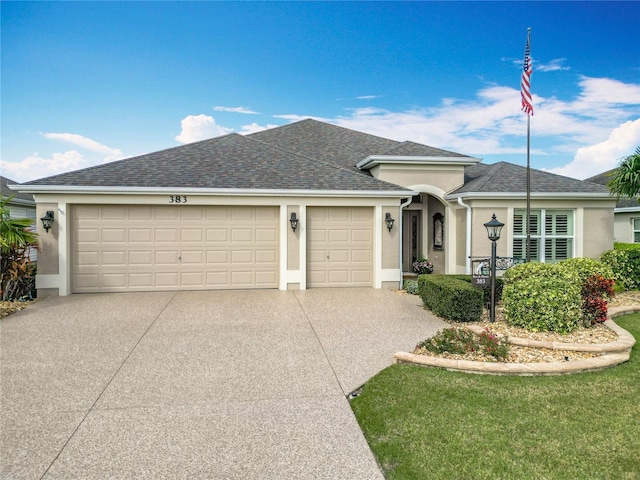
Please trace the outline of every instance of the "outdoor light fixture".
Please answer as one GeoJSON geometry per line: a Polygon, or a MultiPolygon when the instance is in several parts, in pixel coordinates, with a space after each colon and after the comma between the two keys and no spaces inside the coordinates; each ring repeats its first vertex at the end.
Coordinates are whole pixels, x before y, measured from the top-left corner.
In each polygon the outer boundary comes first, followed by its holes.
{"type": "Polygon", "coordinates": [[[292,212],[290,218],[290,222],[293,232],[295,232],[297,228],[299,220],[297,217],[295,212],[292,212]]]}
{"type": "Polygon", "coordinates": [[[491,289],[490,322],[495,322],[495,287],[496,265],[496,242],[500,237],[501,230],[504,224],[496,219],[495,212],[490,221],[484,224],[484,225],[487,230],[488,238],[492,242],[491,263],[491,289]]]}
{"type": "Polygon", "coordinates": [[[390,213],[388,211],[385,216],[385,219],[386,225],[389,231],[390,232],[393,227],[395,220],[392,218],[390,213]]]}
{"type": "Polygon", "coordinates": [[[54,221],[54,212],[52,211],[47,211],[44,217],[40,218],[42,222],[46,232],[48,233],[49,229],[51,228],[54,221]]]}

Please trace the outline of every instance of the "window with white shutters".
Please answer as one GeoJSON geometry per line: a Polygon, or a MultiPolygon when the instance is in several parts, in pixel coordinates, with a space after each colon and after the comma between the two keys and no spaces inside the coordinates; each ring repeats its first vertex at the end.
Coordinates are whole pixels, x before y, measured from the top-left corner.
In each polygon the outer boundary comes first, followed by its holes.
{"type": "MultiPolygon", "coordinates": [[[[531,243],[530,257],[532,261],[539,261],[549,263],[553,263],[572,257],[574,236],[573,220],[574,216],[572,210],[542,210],[531,210],[529,219],[531,243]]],[[[527,233],[526,210],[518,209],[514,211],[514,235],[513,254],[514,258],[526,258],[526,243],[527,233]]]]}

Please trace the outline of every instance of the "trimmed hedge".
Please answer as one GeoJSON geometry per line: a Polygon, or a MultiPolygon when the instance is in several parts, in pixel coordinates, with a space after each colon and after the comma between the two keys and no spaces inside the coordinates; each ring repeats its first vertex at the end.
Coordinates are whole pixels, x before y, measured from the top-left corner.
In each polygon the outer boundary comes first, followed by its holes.
{"type": "Polygon", "coordinates": [[[553,264],[527,263],[511,267],[505,274],[505,284],[503,296],[504,313],[508,323],[535,331],[554,331],[560,333],[569,333],[578,327],[581,321],[588,326],[592,324],[593,313],[590,304],[597,301],[606,316],[606,306],[607,290],[600,287],[606,284],[606,279],[614,279],[612,268],[601,261],[585,258],[573,258],[553,264]],[[586,288],[593,283],[591,279],[597,279],[597,289],[586,288]]]}
{"type": "Polygon", "coordinates": [[[640,249],[637,248],[625,247],[619,250],[617,245],[616,249],[605,252],[601,255],[600,260],[611,268],[613,272],[613,277],[616,283],[615,289],[618,291],[633,290],[640,289],[640,249]]]}
{"type": "Polygon", "coordinates": [[[436,315],[446,319],[464,321],[476,321],[480,319],[483,311],[483,292],[473,286],[468,282],[452,275],[432,275],[419,275],[418,280],[418,291],[425,307],[432,311],[436,315]]]}
{"type": "Polygon", "coordinates": [[[533,332],[551,331],[563,334],[571,332],[578,327],[581,317],[581,289],[577,282],[561,278],[534,277],[520,279],[516,282],[505,284],[503,305],[505,316],[511,325],[525,328],[533,332]]]}

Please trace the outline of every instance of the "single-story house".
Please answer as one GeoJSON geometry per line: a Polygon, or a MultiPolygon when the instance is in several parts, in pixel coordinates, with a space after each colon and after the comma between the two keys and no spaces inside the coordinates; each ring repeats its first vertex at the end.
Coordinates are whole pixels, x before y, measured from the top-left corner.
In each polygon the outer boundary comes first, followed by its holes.
{"type": "MultiPolygon", "coordinates": [[[[10,189],[8,185],[17,185],[17,182],[0,175],[0,189],[1,197],[3,201],[10,198],[7,204],[10,218],[14,219],[23,218],[29,218],[32,222],[31,229],[36,232],[36,204],[32,194],[16,192],[10,189]]],[[[37,249],[31,249],[30,254],[31,261],[37,261],[37,249]]]]}
{"type": "MultiPolygon", "coordinates": [[[[498,256],[524,257],[526,197],[526,168],[508,163],[482,164],[481,159],[408,141],[400,142],[309,119],[244,136],[236,133],[29,182],[13,188],[35,196],[39,218],[49,211],[54,212],[54,225],[48,233],[38,226],[42,241],[37,282],[40,295],[124,291],[264,288],[291,289],[362,286],[397,289],[417,258],[428,257],[438,273],[470,273],[470,257],[488,255],[491,247],[484,224],[495,214],[505,225],[498,246],[498,256]]],[[[603,186],[532,169],[531,182],[532,259],[549,262],[577,256],[596,257],[612,247],[613,210],[615,202],[603,186]]]]}
{"type": "MultiPolygon", "coordinates": [[[[640,197],[634,197],[632,198],[620,198],[617,202],[614,211],[614,241],[624,243],[640,243],[640,197]]],[[[603,185],[607,185],[615,169],[608,171],[585,180],[603,185]]]]}

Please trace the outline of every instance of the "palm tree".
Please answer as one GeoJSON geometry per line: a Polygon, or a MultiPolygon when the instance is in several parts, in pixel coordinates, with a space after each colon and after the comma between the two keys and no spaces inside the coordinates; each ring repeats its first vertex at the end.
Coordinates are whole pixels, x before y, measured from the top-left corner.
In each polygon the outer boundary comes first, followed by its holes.
{"type": "Polygon", "coordinates": [[[607,185],[610,191],[618,197],[634,197],[640,195],[640,146],[638,146],[633,154],[623,159],[617,169],[615,169],[608,184],[607,185]]]}
{"type": "Polygon", "coordinates": [[[37,234],[29,230],[32,220],[27,218],[11,218],[8,204],[12,196],[0,201],[0,292],[2,300],[7,300],[21,297],[29,293],[30,287],[28,280],[33,277],[34,265],[29,258],[29,248],[37,248],[38,240],[37,234]]]}

